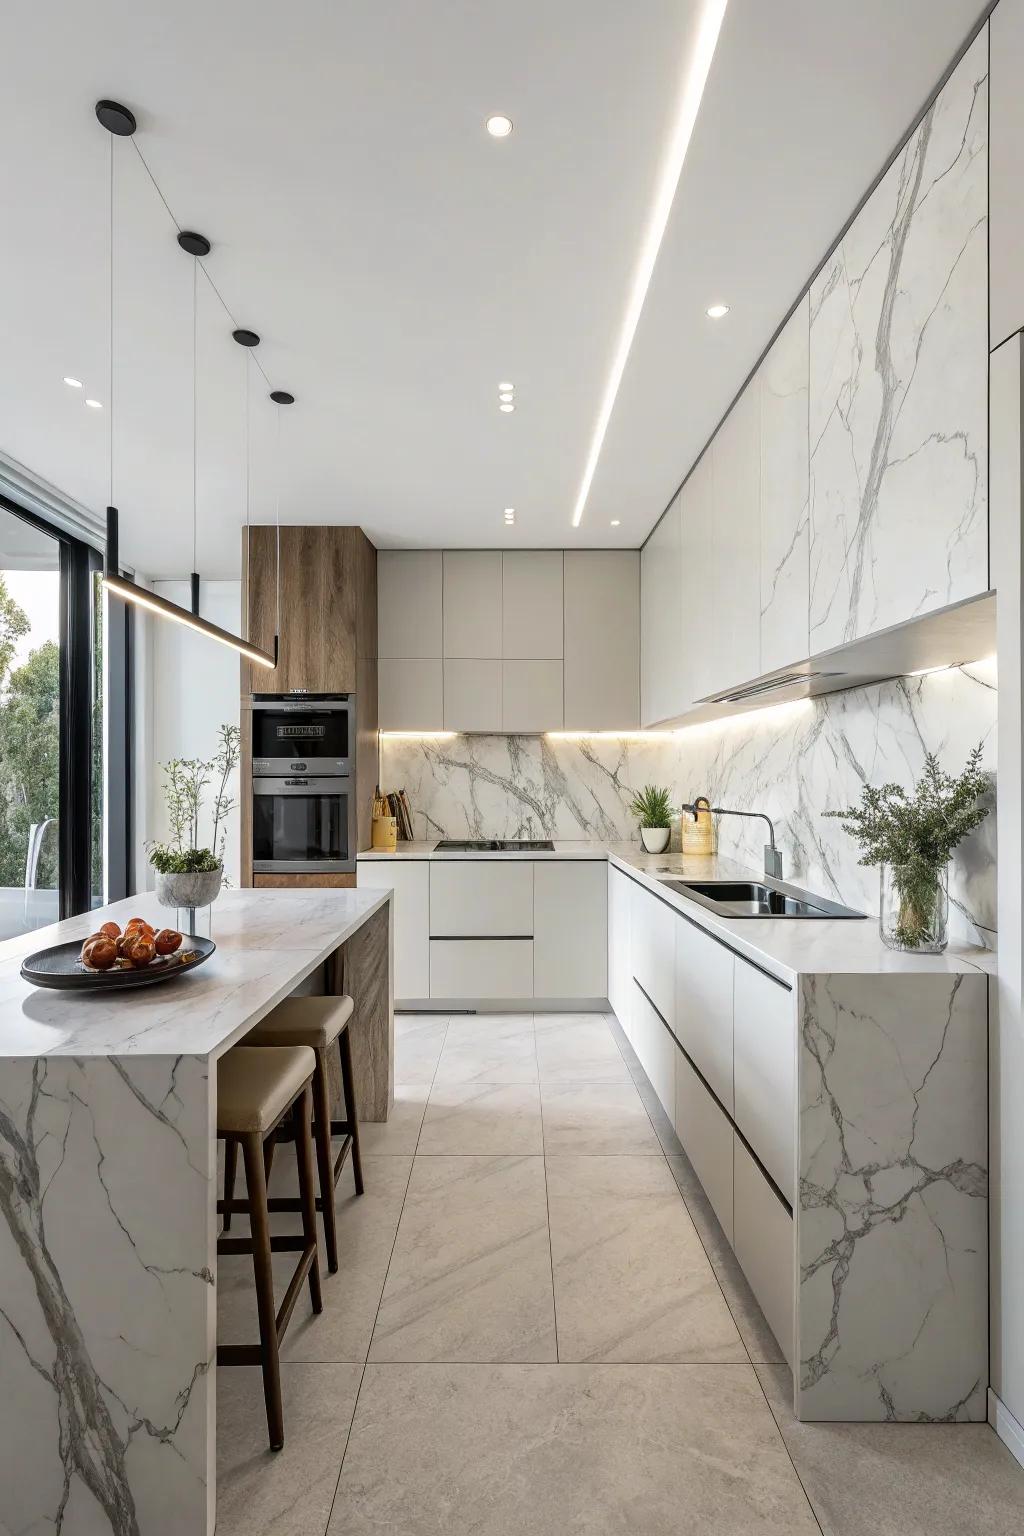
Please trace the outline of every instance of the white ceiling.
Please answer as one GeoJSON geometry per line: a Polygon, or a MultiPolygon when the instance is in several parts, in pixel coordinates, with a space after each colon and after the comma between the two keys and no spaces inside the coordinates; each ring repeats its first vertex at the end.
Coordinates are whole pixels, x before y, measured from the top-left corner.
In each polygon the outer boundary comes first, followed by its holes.
{"type": "MultiPolygon", "coordinates": [[[[837,229],[895,144],[980,11],[979,0],[730,0],[696,130],[581,528],[571,530],[572,510],[700,11],[701,0],[360,0],[309,0],[288,9],[267,0],[91,0],[11,1],[5,20],[4,88],[0,94],[0,451],[98,512],[108,501],[108,138],[92,116],[97,97],[123,99],[139,115],[138,143],[178,220],[215,242],[207,267],[238,323],[262,334],[258,356],[272,383],[298,396],[282,420],[282,519],[298,522],[360,522],[378,545],[638,545],[647,533],[837,229]],[[515,119],[511,138],[494,142],[481,124],[495,110],[515,119]],[[496,384],[509,377],[518,389],[515,415],[497,413],[496,384]],[[95,412],[61,382],[69,372],[106,407],[95,412]],[[733,307],[717,325],[703,311],[720,297],[733,307]]],[[[116,141],[115,500],[122,509],[124,558],[151,575],[179,574],[192,566],[192,267],[129,142],[116,141]]],[[[199,569],[212,576],[235,572],[245,496],[244,361],[222,310],[199,280],[199,569]]],[[[254,372],[249,479],[253,517],[273,517],[275,412],[254,372]]]]}

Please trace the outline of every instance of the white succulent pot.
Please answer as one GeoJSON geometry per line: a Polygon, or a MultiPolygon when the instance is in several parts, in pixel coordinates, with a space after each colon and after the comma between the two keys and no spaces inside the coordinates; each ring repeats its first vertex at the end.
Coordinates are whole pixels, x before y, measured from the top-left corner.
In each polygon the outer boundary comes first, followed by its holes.
{"type": "Polygon", "coordinates": [[[656,854],[664,852],[668,846],[670,835],[670,828],[641,827],[640,829],[643,846],[648,853],[656,854]]]}
{"type": "Polygon", "coordinates": [[[184,873],[156,873],[156,898],[162,906],[180,909],[192,909],[208,907],[220,892],[223,878],[223,866],[219,864],[216,870],[184,873]]]}

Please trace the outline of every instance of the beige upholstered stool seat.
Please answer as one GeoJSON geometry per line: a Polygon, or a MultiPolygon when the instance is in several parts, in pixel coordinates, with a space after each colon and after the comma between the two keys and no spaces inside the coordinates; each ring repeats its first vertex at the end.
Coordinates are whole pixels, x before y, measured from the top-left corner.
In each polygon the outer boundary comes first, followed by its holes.
{"type": "Polygon", "coordinates": [[[245,1036],[245,1044],[253,1046],[303,1046],[326,1049],[333,1044],[352,1017],[354,1009],[353,999],[348,995],[335,996],[305,996],[286,999],[245,1036]]]}
{"type": "Polygon", "coordinates": [[[304,1045],[291,1045],[286,1049],[270,1051],[244,1045],[229,1050],[217,1063],[217,1128],[221,1135],[239,1136],[266,1132],[276,1124],[313,1076],[316,1064],[313,1050],[304,1045]]]}

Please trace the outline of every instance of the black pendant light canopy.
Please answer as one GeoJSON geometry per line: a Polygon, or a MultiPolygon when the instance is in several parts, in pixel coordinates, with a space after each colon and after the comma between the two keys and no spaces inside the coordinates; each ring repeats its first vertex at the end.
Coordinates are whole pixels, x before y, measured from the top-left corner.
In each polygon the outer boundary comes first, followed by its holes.
{"type": "Polygon", "coordinates": [[[295,397],[289,392],[282,390],[275,390],[270,393],[271,401],[279,405],[289,405],[294,403],[295,397]]]}
{"type": "Polygon", "coordinates": [[[260,344],[260,336],[251,330],[240,328],[234,330],[232,334],[235,341],[240,345],[249,348],[254,348],[260,344]]]}
{"type": "Polygon", "coordinates": [[[121,137],[130,137],[135,133],[137,125],[135,115],[125,106],[115,101],[103,99],[95,104],[95,114],[101,125],[112,134],[121,137]]]}
{"type": "Polygon", "coordinates": [[[193,256],[200,257],[208,255],[211,249],[211,243],[206,237],[199,233],[192,231],[180,231],[177,236],[177,242],[184,251],[193,256]]]}

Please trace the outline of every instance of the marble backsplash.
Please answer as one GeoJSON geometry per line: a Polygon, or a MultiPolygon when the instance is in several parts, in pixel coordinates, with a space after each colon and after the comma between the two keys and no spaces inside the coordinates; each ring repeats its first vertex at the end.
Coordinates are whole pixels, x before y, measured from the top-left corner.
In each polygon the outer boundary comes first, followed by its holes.
{"type": "MultiPolygon", "coordinates": [[[[866,911],[878,911],[878,872],[858,865],[858,848],[837,823],[820,814],[858,801],[862,784],[895,781],[909,787],[921,769],[926,751],[936,751],[945,770],[958,772],[973,744],[984,742],[985,764],[994,774],[997,701],[995,661],[990,660],[921,677],[906,678],[655,735],[566,737],[483,735],[411,738],[381,737],[381,783],[386,789],[406,788],[417,837],[503,837],[620,840],[638,836],[627,806],[634,790],[649,781],[666,785],[682,803],[704,792],[717,804],[764,811],[774,820],[787,879],[866,911]]],[[[994,945],[996,898],[996,831],[994,811],[955,855],[950,884],[952,935],[974,942],[994,945]]],[[[719,818],[719,850],[760,868],[765,827],[735,818],[719,818]]]]}

